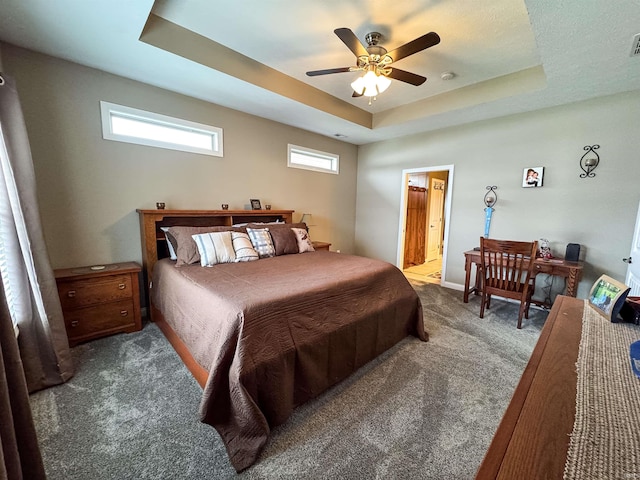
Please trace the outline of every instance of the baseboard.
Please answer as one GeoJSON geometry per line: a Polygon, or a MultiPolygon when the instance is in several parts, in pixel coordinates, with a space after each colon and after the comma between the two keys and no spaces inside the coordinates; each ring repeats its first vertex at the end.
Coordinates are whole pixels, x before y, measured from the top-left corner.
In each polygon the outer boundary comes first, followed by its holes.
{"type": "Polygon", "coordinates": [[[446,281],[445,281],[441,283],[442,288],[443,287],[453,289],[453,290],[464,291],[464,285],[446,281]]]}

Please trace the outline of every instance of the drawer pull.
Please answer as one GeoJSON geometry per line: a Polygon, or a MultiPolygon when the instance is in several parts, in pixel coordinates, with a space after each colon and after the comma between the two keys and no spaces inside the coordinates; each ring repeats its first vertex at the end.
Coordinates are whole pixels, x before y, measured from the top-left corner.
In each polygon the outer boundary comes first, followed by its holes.
{"type": "Polygon", "coordinates": [[[127,287],[126,286],[124,283],[120,283],[118,286],[118,289],[123,290],[127,287]]]}
{"type": "Polygon", "coordinates": [[[79,325],[79,321],[78,320],[74,320],[71,322],[71,326],[73,327],[77,327],[79,325]]]}
{"type": "Polygon", "coordinates": [[[126,310],[121,310],[120,313],[122,317],[124,317],[128,316],[128,311],[126,310]]]}
{"type": "Polygon", "coordinates": [[[76,291],[74,290],[70,290],[69,292],[68,290],[67,296],[71,298],[75,297],[76,293],[76,291]]]}

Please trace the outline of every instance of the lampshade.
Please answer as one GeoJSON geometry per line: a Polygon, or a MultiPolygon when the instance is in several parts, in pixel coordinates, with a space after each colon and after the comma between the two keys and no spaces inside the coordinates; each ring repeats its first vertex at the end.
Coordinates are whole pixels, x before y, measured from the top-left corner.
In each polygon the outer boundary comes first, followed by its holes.
{"type": "Polygon", "coordinates": [[[312,223],[312,214],[308,213],[303,213],[303,214],[300,221],[301,223],[305,223],[307,226],[307,227],[312,226],[311,221],[312,223]]]}
{"type": "Polygon", "coordinates": [[[372,97],[377,95],[385,91],[389,87],[391,80],[383,75],[377,75],[374,71],[370,70],[363,77],[358,77],[355,81],[351,83],[351,86],[355,92],[361,95],[372,97]]]}

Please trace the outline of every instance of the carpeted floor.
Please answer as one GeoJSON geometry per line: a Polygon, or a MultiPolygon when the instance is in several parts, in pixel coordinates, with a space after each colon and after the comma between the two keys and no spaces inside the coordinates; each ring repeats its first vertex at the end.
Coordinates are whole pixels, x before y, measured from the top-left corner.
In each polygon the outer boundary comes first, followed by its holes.
{"type": "Polygon", "coordinates": [[[276,429],[259,462],[237,476],[214,429],[198,422],[198,407],[201,390],[154,324],[146,324],[142,332],[113,336],[73,348],[77,369],[76,376],[66,384],[33,394],[30,399],[49,479],[206,479],[229,478],[266,479],[276,478],[409,479],[468,479],[473,478],[534,346],[547,313],[533,308],[521,331],[516,329],[517,305],[494,299],[486,318],[478,319],[478,297],[463,305],[461,293],[423,282],[411,281],[422,299],[430,340],[427,344],[410,337],[317,399],[297,409],[287,423],[276,429]]]}

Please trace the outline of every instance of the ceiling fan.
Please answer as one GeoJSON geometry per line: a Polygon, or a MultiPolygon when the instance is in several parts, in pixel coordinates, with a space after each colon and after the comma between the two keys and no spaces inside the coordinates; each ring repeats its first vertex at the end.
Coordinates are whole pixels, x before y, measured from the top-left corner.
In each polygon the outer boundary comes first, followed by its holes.
{"type": "Polygon", "coordinates": [[[404,82],[416,86],[423,84],[427,79],[423,76],[395,68],[392,64],[406,57],[438,44],[440,40],[439,35],[433,32],[428,33],[389,52],[379,44],[382,36],[379,32],[370,32],[365,37],[367,48],[362,44],[354,33],[348,28],[339,28],[333,31],[356,56],[356,66],[319,70],[305,72],[309,76],[314,76],[357,71],[366,71],[365,75],[357,79],[351,85],[354,90],[353,97],[365,96],[374,97],[386,90],[391,82],[389,78],[404,82]]]}

